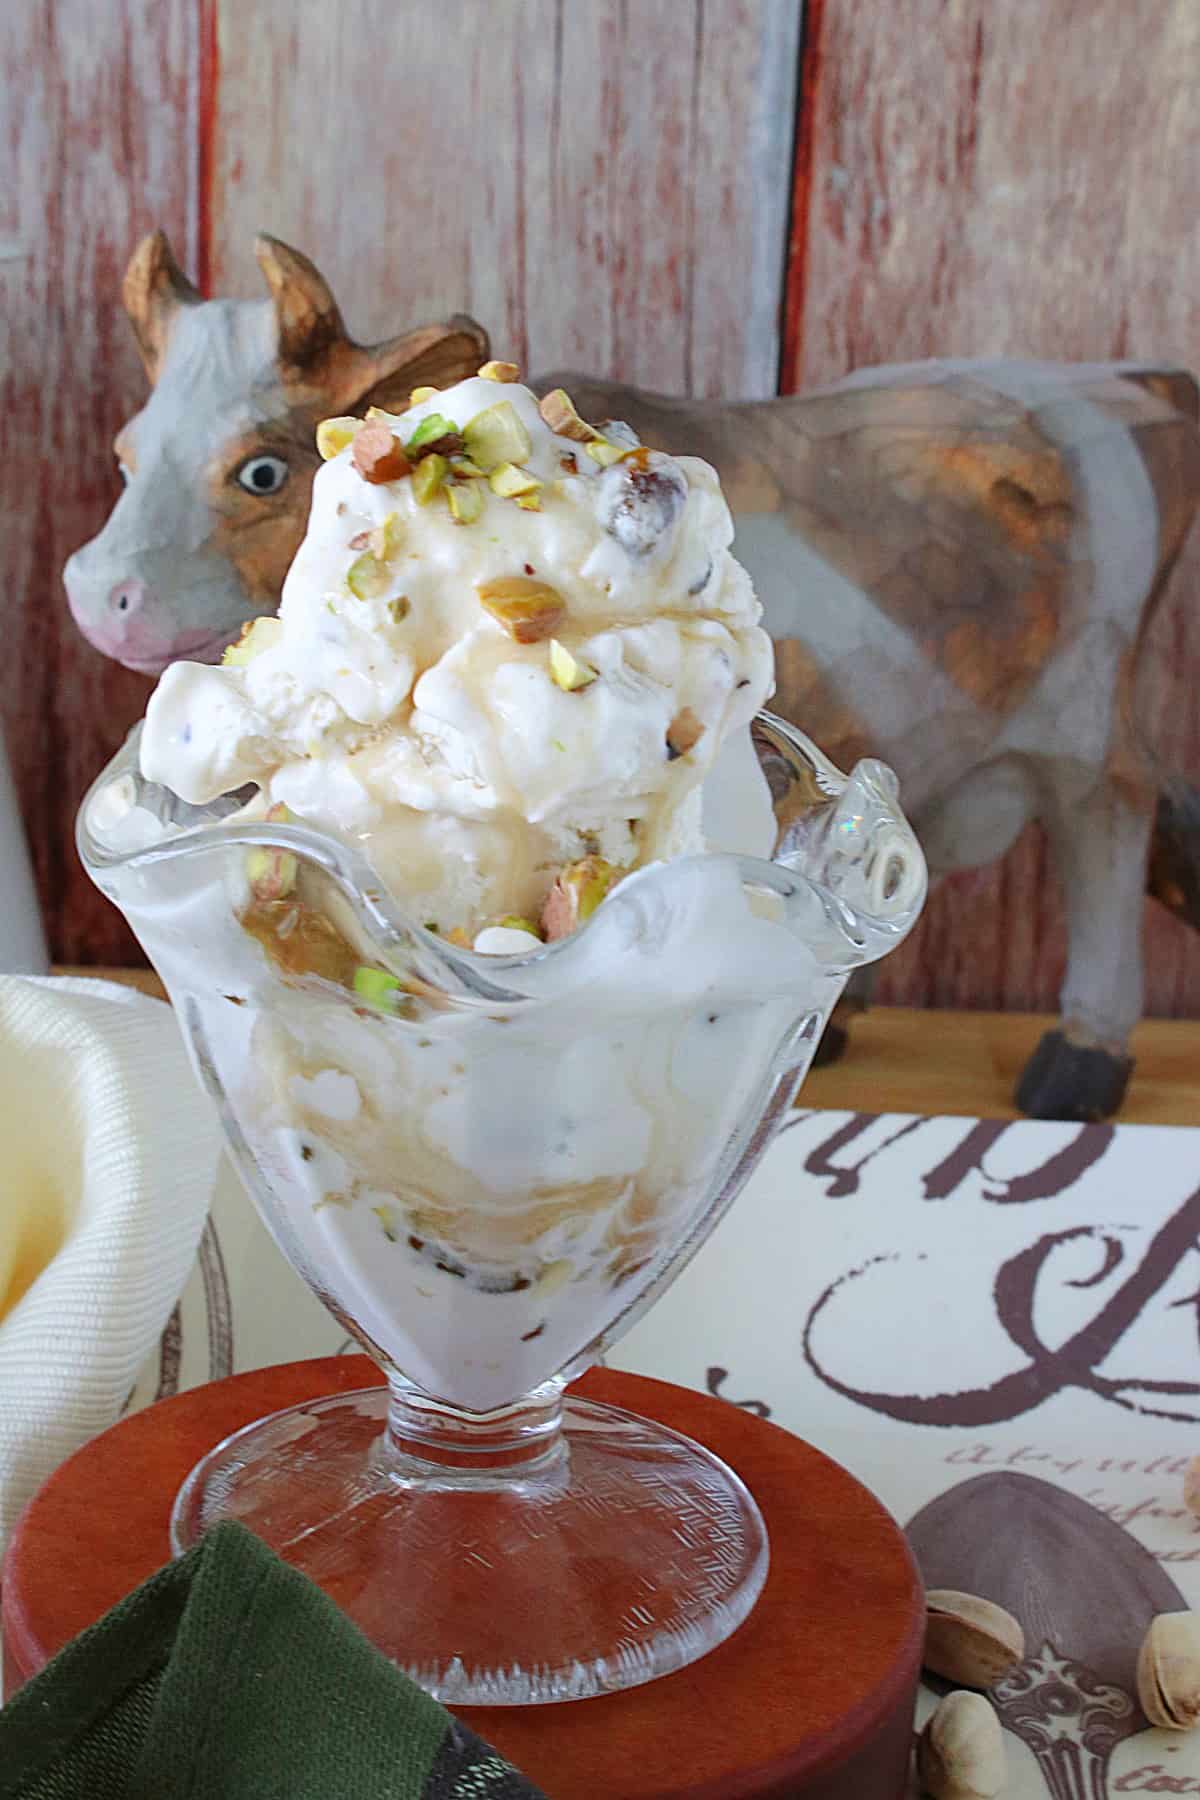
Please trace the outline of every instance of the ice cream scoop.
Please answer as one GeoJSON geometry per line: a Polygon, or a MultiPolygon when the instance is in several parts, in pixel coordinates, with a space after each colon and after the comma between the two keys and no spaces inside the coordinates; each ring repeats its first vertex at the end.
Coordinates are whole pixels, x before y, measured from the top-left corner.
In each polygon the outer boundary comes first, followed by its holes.
{"type": "Polygon", "coordinates": [[[622,872],[704,848],[700,790],[724,744],[748,763],[747,726],[773,689],[771,648],[748,577],[730,552],[733,522],[709,465],[641,448],[625,425],[588,426],[560,390],[539,399],[496,364],[486,376],[420,395],[405,414],[325,421],[308,532],[285,583],[278,618],[256,620],[220,668],[179,662],[166,671],[149,705],[141,746],[142,775],[198,805],[252,782],[259,789],[250,816],[282,804],[298,820],[363,843],[382,878],[443,932],[467,930],[473,941],[516,916],[553,935],[568,913],[554,901],[579,865],[622,872]]]}

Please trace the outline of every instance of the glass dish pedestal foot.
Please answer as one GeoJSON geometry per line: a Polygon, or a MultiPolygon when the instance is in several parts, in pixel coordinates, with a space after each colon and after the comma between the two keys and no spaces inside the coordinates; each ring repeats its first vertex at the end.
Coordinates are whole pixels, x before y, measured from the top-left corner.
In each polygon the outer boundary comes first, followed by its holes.
{"type": "Polygon", "coordinates": [[[555,1380],[514,1406],[489,1415],[459,1414],[396,1379],[391,1385],[293,1406],[236,1432],[197,1465],[180,1491],[172,1517],[173,1549],[183,1552],[219,1519],[239,1519],[321,1586],[386,1654],[437,1698],[451,1705],[514,1704],[579,1699],[641,1684],[683,1667],[727,1638],[749,1614],[765,1582],[769,1551],[759,1509],[738,1477],[702,1446],[649,1419],[564,1393],[555,1380]]]}

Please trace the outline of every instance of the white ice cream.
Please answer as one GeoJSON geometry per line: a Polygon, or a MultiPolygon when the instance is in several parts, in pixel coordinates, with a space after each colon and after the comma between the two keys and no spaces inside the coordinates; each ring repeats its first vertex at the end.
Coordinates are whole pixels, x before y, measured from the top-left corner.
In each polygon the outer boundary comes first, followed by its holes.
{"type": "Polygon", "coordinates": [[[259,1204],[288,1255],[392,1364],[443,1397],[479,1410],[503,1404],[586,1353],[696,1229],[751,1137],[805,1010],[828,1008],[836,989],[783,911],[748,892],[733,860],[700,857],[707,828],[720,848],[770,856],[776,824],[747,730],[772,688],[772,653],[747,576],[728,551],[733,527],[714,472],[703,462],[632,449],[626,429],[610,427],[602,465],[580,440],[551,432],[526,387],[476,378],[385,421],[404,445],[434,412],[470,438],[478,414],[508,405],[529,439],[515,478],[537,511],[468,472],[453,490],[463,523],[440,488],[420,504],[413,475],[371,484],[347,446],[318,472],[308,533],[286,581],[278,620],[261,622],[230,666],[173,665],[152,697],[141,739],[142,774],[197,806],[253,782],[252,817],[281,802],[304,823],[359,842],[414,919],[469,931],[475,949],[512,960],[487,964],[505,998],[445,997],[425,978],[409,981],[396,943],[357,939],[333,884],[304,862],[277,896],[248,902],[245,852],[220,849],[178,863],[171,894],[130,904],[130,915],[189,1020],[251,1161],[259,1204]],[[583,856],[604,858],[623,875],[583,932],[550,952],[507,916],[535,920],[560,869],[583,856]],[[508,577],[545,584],[558,611],[552,633],[524,643],[484,603],[508,577]],[[359,983],[362,974],[393,983],[381,1001],[359,983]]]}
{"type": "MultiPolygon", "coordinates": [[[[747,575],[729,552],[733,526],[715,474],[705,462],[640,451],[602,468],[582,442],[551,432],[527,387],[476,378],[439,393],[387,422],[403,444],[435,412],[470,437],[472,420],[504,402],[528,433],[529,452],[520,465],[541,510],[527,510],[477,475],[449,481],[479,507],[469,524],[453,518],[445,487],[419,505],[413,475],[374,485],[362,478],[349,445],[316,475],[308,532],[285,583],[277,627],[254,637],[269,644],[242,666],[172,665],[150,701],[142,742],[142,773],[197,804],[251,782],[303,821],[363,841],[383,879],[442,929],[484,930],[509,913],[535,916],[559,868],[591,852],[622,870],[703,848],[698,791],[722,744],[744,729],[772,690],[772,652],[747,575]],[[510,575],[545,583],[566,605],[552,638],[596,676],[578,691],[564,691],[551,673],[551,637],[520,644],[481,604],[480,589],[510,575]],[[363,598],[347,582],[375,529],[387,523],[387,558],[367,565],[375,580],[363,598]],[[667,745],[672,723],[685,713],[702,729],[683,755],[667,745]]],[[[613,429],[610,443],[620,452],[633,436],[613,429]]]]}

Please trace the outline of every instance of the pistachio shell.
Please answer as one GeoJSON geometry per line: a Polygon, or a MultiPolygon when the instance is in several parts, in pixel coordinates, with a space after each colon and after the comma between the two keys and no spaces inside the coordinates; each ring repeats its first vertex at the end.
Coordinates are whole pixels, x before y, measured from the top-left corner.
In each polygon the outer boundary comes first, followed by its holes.
{"type": "Polygon", "coordinates": [[[970,1688],[989,1688],[1023,1659],[1025,1653],[1024,1634],[1019,1622],[1005,1609],[981,1597],[948,1589],[933,1589],[926,1594],[927,1622],[923,1666],[946,1679],[970,1688]]]}
{"type": "Polygon", "coordinates": [[[923,1791],[935,1800],[991,1800],[1002,1791],[1006,1778],[1006,1759],[1000,1722],[990,1703],[980,1694],[958,1691],[946,1695],[930,1718],[919,1738],[917,1756],[918,1773],[923,1791]]]}
{"type": "Polygon", "coordinates": [[[1189,1732],[1200,1720],[1200,1613],[1184,1611],[1159,1614],[1152,1622],[1144,1640],[1138,1660],[1137,1683],[1140,1705],[1152,1724],[1169,1729],[1189,1732]]]}
{"type": "Polygon", "coordinates": [[[1200,1517],[1200,1457],[1194,1457],[1190,1461],[1184,1475],[1183,1494],[1185,1505],[1193,1515],[1200,1517]]]}

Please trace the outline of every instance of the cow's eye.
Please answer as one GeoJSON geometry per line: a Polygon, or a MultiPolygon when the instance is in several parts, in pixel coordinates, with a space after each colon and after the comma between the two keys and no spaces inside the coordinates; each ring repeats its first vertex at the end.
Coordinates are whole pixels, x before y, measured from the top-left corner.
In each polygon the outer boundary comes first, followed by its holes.
{"type": "Polygon", "coordinates": [[[235,479],[242,488],[251,494],[262,497],[272,495],[280,490],[288,478],[289,468],[285,460],[275,455],[261,454],[248,459],[236,470],[235,479]]]}

